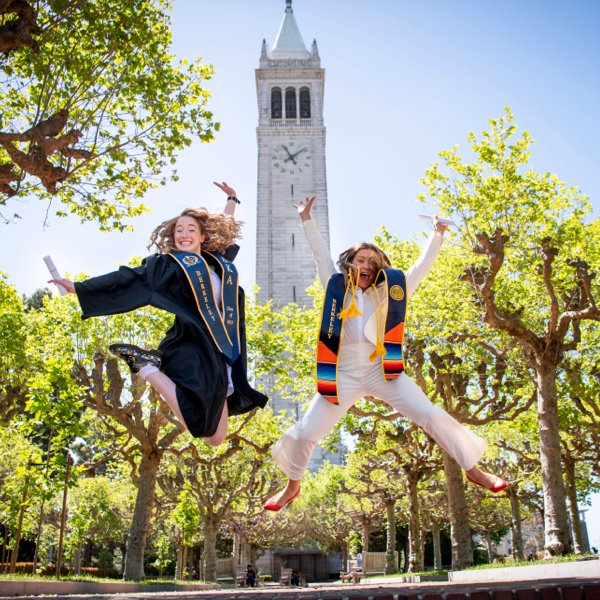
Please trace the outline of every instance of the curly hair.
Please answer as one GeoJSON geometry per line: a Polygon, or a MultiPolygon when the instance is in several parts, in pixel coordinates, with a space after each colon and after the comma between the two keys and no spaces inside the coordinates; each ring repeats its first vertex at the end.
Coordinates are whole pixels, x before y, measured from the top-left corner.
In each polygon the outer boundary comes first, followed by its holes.
{"type": "Polygon", "coordinates": [[[212,252],[222,253],[238,239],[241,238],[241,228],[242,222],[235,220],[232,216],[208,211],[204,208],[187,208],[179,215],[160,224],[152,233],[150,237],[150,242],[147,247],[149,251],[155,245],[158,253],[167,253],[177,250],[174,239],[174,233],[178,220],[182,217],[191,217],[195,219],[205,239],[202,243],[202,249],[212,252]]]}
{"type": "Polygon", "coordinates": [[[375,251],[375,258],[371,261],[376,273],[383,269],[391,267],[391,262],[388,256],[377,246],[373,244],[364,242],[360,242],[341,253],[337,262],[337,266],[346,279],[348,278],[352,262],[359,250],[368,249],[375,251]]]}

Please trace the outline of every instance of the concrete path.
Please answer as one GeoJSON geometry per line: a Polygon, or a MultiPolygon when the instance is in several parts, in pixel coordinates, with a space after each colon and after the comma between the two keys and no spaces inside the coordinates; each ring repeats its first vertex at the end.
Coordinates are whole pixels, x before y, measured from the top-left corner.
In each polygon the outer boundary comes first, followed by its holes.
{"type": "MultiPolygon", "coordinates": [[[[257,600],[436,600],[600,600],[600,579],[569,578],[567,579],[546,579],[542,581],[536,581],[464,583],[439,582],[404,584],[400,583],[344,585],[336,584],[324,585],[312,585],[306,588],[294,589],[271,586],[252,589],[203,590],[193,591],[151,591],[151,587],[146,592],[83,595],[77,594],[52,596],[53,600],[257,600]]],[[[29,595],[18,595],[19,600],[39,600],[41,596],[34,596],[35,592],[31,590],[29,595]]],[[[1,595],[0,598],[17,598],[15,594],[1,595]]],[[[0,591],[7,590],[1,582],[0,591]]]]}
{"type": "Polygon", "coordinates": [[[593,561],[456,572],[449,574],[452,581],[414,583],[399,579],[364,580],[359,584],[324,583],[313,584],[305,588],[292,588],[269,583],[260,588],[231,588],[225,589],[220,586],[193,584],[174,586],[145,586],[121,582],[107,583],[39,581],[12,581],[0,580],[0,599],[15,598],[21,600],[40,599],[41,595],[58,600],[346,600],[600,600],[600,560],[593,561]],[[461,574],[471,579],[459,581],[461,574]]]}

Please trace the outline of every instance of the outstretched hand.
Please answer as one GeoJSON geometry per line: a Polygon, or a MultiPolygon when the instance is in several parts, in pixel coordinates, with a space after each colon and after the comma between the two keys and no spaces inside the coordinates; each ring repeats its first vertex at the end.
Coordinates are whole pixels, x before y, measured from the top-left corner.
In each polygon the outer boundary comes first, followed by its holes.
{"type": "Polygon", "coordinates": [[[73,282],[67,279],[63,278],[55,278],[47,281],[47,283],[52,283],[56,285],[60,285],[64,287],[69,293],[75,293],[75,287],[73,282]]]}
{"type": "Polygon", "coordinates": [[[236,194],[235,189],[230,186],[225,182],[224,181],[220,183],[218,182],[212,182],[225,193],[229,196],[236,196],[236,194]]]}
{"type": "Polygon", "coordinates": [[[298,204],[292,204],[297,210],[300,217],[303,222],[311,219],[311,211],[313,204],[315,200],[315,197],[308,197],[303,201],[298,204]]]}
{"type": "Polygon", "coordinates": [[[448,224],[443,222],[439,220],[439,216],[436,214],[434,217],[433,224],[434,230],[437,232],[444,234],[445,232],[448,228],[448,224]]]}

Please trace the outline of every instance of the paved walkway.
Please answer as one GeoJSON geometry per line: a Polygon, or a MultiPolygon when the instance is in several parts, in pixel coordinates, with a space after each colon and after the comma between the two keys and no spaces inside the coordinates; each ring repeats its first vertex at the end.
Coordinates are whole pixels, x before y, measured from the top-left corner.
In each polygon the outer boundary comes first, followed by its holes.
{"type": "MultiPolygon", "coordinates": [[[[416,583],[410,584],[396,582],[373,584],[317,584],[304,588],[283,588],[279,586],[268,586],[252,589],[232,589],[167,592],[151,591],[151,587],[145,592],[83,595],[52,595],[53,600],[255,600],[434,600],[600,600],[600,578],[586,578],[572,577],[565,579],[547,579],[536,581],[511,581],[457,583],[447,582],[416,583]]],[[[40,596],[28,595],[19,595],[20,600],[39,600],[40,596]]],[[[15,598],[17,595],[4,595],[0,598],[15,598]]]]}

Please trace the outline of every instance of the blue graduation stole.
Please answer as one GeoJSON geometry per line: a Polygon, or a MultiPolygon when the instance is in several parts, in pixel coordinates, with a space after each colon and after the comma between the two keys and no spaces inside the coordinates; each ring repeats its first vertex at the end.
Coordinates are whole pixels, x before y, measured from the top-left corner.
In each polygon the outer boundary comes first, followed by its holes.
{"type": "MultiPolygon", "coordinates": [[[[330,277],[326,288],[317,347],[317,391],[329,402],[339,405],[337,386],[337,369],[339,348],[342,337],[344,320],[339,315],[344,305],[349,290],[344,277],[340,272],[330,277]]],[[[404,273],[400,270],[388,268],[380,271],[374,285],[383,282],[387,299],[387,307],[385,316],[381,355],[383,355],[382,364],[383,375],[386,381],[395,380],[404,369],[402,346],[406,308],[406,282],[404,273]]]]}
{"type": "Polygon", "coordinates": [[[168,253],[182,268],[190,284],[200,315],[212,337],[215,344],[224,357],[228,364],[232,365],[240,354],[239,326],[238,287],[238,274],[233,264],[218,254],[202,251],[203,254],[213,258],[222,268],[221,286],[222,298],[221,308],[217,306],[208,264],[203,256],[195,253],[178,252],[168,253]]]}

